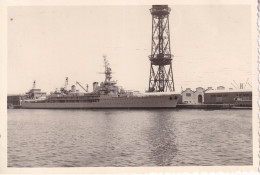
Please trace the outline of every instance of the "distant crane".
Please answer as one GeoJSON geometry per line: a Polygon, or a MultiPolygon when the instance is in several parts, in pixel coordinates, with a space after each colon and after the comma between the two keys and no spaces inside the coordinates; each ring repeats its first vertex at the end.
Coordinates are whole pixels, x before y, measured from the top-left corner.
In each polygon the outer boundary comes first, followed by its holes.
{"type": "Polygon", "coordinates": [[[77,84],[86,92],[88,92],[88,84],[87,87],[87,91],[77,80],[76,83],[77,84]]]}
{"type": "Polygon", "coordinates": [[[252,85],[248,82],[247,84],[252,88],[252,85]]]}
{"type": "Polygon", "coordinates": [[[236,90],[237,88],[232,82],[231,84],[236,90]]]}
{"type": "Polygon", "coordinates": [[[232,81],[235,83],[237,89],[239,89],[239,87],[235,80],[232,81]]]}
{"type": "Polygon", "coordinates": [[[248,78],[245,84],[245,89],[248,84],[252,89],[251,83],[250,85],[249,81],[249,78],[248,78]]]}
{"type": "Polygon", "coordinates": [[[245,83],[239,83],[240,86],[239,87],[237,83],[234,79],[233,81],[235,84],[235,85],[232,83],[230,84],[234,87],[236,88],[234,89],[246,89],[247,84],[248,85],[251,87],[252,87],[250,83],[249,82],[249,78],[248,78],[245,83]]]}

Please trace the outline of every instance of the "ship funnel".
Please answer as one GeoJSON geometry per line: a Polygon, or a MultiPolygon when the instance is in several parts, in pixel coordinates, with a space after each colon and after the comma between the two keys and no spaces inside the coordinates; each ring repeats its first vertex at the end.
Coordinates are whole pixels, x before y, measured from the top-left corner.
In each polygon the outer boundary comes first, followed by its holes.
{"type": "Polygon", "coordinates": [[[98,84],[98,82],[93,82],[93,90],[94,92],[97,88],[98,84]]]}
{"type": "Polygon", "coordinates": [[[71,86],[71,91],[74,92],[76,92],[76,86],[74,85],[71,86]]]}

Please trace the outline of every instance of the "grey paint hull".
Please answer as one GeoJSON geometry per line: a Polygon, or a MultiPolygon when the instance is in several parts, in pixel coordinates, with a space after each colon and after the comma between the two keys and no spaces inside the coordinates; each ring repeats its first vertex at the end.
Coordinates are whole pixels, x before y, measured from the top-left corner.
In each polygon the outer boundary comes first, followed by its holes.
{"type": "Polygon", "coordinates": [[[175,108],[177,104],[179,96],[173,95],[166,95],[162,96],[151,96],[137,97],[133,97],[111,98],[102,98],[97,102],[83,102],[57,103],[59,102],[52,103],[48,102],[44,103],[40,102],[36,103],[28,102],[30,103],[22,103],[22,108],[33,109],[91,109],[112,108],[175,108]],[[174,97],[178,97],[177,99],[174,97]]]}

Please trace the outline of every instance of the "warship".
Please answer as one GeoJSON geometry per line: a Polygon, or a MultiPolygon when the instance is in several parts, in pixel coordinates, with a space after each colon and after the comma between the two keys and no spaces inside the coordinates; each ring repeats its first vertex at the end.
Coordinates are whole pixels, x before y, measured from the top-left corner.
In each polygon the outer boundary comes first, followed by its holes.
{"type": "MultiPolygon", "coordinates": [[[[141,93],[133,91],[129,91],[125,90],[117,85],[117,81],[112,80],[112,70],[105,56],[104,58],[105,70],[105,80],[99,84],[96,82],[93,83],[93,92],[88,92],[88,90],[84,93],[77,91],[75,85],[72,85],[70,90],[67,90],[66,87],[62,88],[59,90],[56,89],[54,92],[47,96],[42,96],[39,98],[32,95],[28,95],[29,98],[24,99],[21,104],[21,108],[34,109],[101,109],[112,108],[119,109],[123,108],[127,109],[136,108],[175,108],[178,102],[181,98],[181,94],[176,94],[172,92],[168,93],[160,92],[151,92],[141,93]]],[[[75,82],[78,84],[84,89],[80,84],[81,83],[75,82]]],[[[28,92],[34,92],[33,90],[28,92]]],[[[65,80],[68,81],[68,79],[65,80]]]]}

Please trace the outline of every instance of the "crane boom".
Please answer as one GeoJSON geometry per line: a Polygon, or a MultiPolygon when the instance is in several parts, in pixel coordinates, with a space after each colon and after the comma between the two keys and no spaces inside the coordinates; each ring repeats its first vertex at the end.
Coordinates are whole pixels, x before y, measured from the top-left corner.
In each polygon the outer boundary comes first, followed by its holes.
{"type": "Polygon", "coordinates": [[[237,88],[232,82],[231,84],[234,88],[235,87],[236,90],[237,88]]]}
{"type": "Polygon", "coordinates": [[[77,80],[76,83],[77,84],[86,92],[88,92],[77,80]]]}
{"type": "Polygon", "coordinates": [[[239,88],[239,87],[235,80],[233,80],[233,81],[237,87],[238,90],[239,88]]]}
{"type": "Polygon", "coordinates": [[[244,88],[246,88],[246,86],[248,83],[249,77],[247,80],[244,88]]]}

